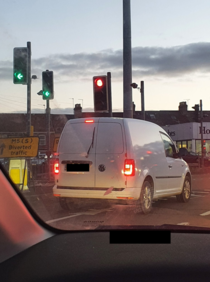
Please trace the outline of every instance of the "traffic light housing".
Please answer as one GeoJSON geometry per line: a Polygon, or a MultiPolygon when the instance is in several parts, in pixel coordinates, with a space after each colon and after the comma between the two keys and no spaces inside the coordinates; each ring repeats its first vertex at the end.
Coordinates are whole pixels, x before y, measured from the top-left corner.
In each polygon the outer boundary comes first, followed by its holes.
{"type": "Polygon", "coordinates": [[[97,112],[104,112],[109,110],[108,101],[108,91],[107,76],[94,76],[93,79],[93,85],[94,103],[94,111],[97,112]]]}
{"type": "Polygon", "coordinates": [[[192,107],[194,110],[198,112],[199,110],[199,104],[194,104],[196,105],[192,107]]]}
{"type": "Polygon", "coordinates": [[[27,84],[28,82],[28,51],[27,47],[22,47],[20,48],[14,48],[13,51],[13,83],[16,84],[27,84]]]}
{"type": "Polygon", "coordinates": [[[43,72],[42,73],[42,94],[43,100],[49,100],[54,99],[54,93],[53,76],[53,71],[49,71],[47,70],[43,72]]]}
{"type": "Polygon", "coordinates": [[[196,105],[192,107],[195,111],[195,121],[198,122],[199,122],[199,104],[194,104],[196,105]]]}
{"type": "Polygon", "coordinates": [[[134,83],[131,83],[130,86],[135,89],[136,88],[138,87],[138,84],[134,83]]]}
{"type": "Polygon", "coordinates": [[[206,140],[203,140],[203,152],[206,153],[206,140]]]}

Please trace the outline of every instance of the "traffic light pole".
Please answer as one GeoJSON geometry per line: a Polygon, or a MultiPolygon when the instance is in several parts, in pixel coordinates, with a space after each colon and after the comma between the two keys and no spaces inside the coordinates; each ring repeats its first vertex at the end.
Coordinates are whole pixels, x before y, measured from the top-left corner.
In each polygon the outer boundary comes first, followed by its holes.
{"type": "Polygon", "coordinates": [[[48,163],[49,179],[50,180],[51,171],[50,164],[50,154],[51,156],[50,147],[50,111],[49,100],[47,100],[46,103],[46,109],[47,125],[47,151],[48,163]]]}
{"type": "Polygon", "coordinates": [[[144,97],[144,81],[141,81],[140,94],[141,92],[141,108],[143,119],[144,121],[145,119],[145,112],[144,97]]]}
{"type": "Polygon", "coordinates": [[[205,166],[204,165],[204,155],[203,140],[203,117],[202,104],[202,100],[200,100],[200,113],[201,129],[201,151],[202,149],[201,154],[202,152],[201,161],[201,167],[205,166]]]}
{"type": "Polygon", "coordinates": [[[27,128],[26,133],[27,131],[27,136],[30,136],[31,126],[31,42],[27,42],[28,56],[28,75],[27,92],[27,128]]]}
{"type": "Polygon", "coordinates": [[[109,112],[109,116],[112,117],[112,100],[111,85],[111,72],[107,72],[107,76],[108,90],[108,96],[109,112]]]}

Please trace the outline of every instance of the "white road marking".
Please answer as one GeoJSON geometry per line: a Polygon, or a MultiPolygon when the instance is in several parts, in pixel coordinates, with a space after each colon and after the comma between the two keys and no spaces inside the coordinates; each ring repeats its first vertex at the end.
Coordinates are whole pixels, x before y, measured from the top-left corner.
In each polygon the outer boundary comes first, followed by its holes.
{"type": "Polygon", "coordinates": [[[209,191],[203,191],[193,190],[192,193],[206,194],[209,194],[209,191]]]}
{"type": "Polygon", "coordinates": [[[204,196],[192,194],[190,195],[193,197],[206,197],[204,196]]]}
{"type": "Polygon", "coordinates": [[[210,215],[210,211],[206,212],[199,215],[204,216],[210,215]]]}
{"type": "Polygon", "coordinates": [[[176,224],[179,225],[185,225],[185,226],[190,224],[188,223],[190,222],[184,222],[176,224]]]}
{"type": "Polygon", "coordinates": [[[112,209],[103,209],[99,210],[94,210],[78,213],[68,216],[60,218],[47,221],[45,222],[49,224],[50,223],[56,222],[62,220],[63,220],[74,217],[82,215],[95,215],[102,212],[107,211],[112,211],[112,209]]]}

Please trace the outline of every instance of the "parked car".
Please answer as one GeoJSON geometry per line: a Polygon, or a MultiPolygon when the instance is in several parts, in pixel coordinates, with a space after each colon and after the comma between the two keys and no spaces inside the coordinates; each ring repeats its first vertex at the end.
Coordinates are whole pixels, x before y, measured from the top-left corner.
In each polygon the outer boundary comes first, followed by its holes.
{"type": "Polygon", "coordinates": [[[178,156],[176,147],[171,139],[165,131],[156,124],[144,121],[132,119],[102,118],[81,119],[68,120],[63,130],[58,146],[58,152],[59,158],[55,166],[55,185],[53,189],[54,196],[59,197],[60,203],[63,208],[67,210],[67,198],[88,198],[116,200],[133,200],[143,213],[149,213],[152,207],[152,199],[176,195],[178,200],[184,202],[188,202],[190,198],[191,188],[191,176],[188,165],[178,156]]]}
{"type": "Polygon", "coordinates": [[[186,162],[191,164],[192,163],[197,163],[199,164],[200,157],[197,153],[191,152],[190,152],[185,148],[180,148],[179,151],[179,156],[183,158],[186,162]]]}
{"type": "MultiPolygon", "coordinates": [[[[190,152],[185,148],[180,148],[179,151],[179,156],[183,158],[187,163],[192,164],[197,163],[199,166],[201,163],[201,155],[198,154],[194,152],[190,152]]],[[[204,156],[204,166],[206,167],[210,166],[210,160],[209,156],[205,155],[207,156],[204,156]]]]}

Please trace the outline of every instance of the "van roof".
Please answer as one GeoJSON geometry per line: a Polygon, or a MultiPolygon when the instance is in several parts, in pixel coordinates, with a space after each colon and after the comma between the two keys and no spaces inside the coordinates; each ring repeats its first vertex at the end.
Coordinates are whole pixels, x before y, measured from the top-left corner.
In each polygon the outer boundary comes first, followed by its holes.
{"type": "Polygon", "coordinates": [[[68,123],[80,123],[84,122],[88,120],[93,120],[94,123],[105,122],[116,122],[116,121],[120,122],[120,123],[129,121],[136,122],[143,124],[145,124],[145,123],[156,128],[158,128],[162,131],[165,132],[165,130],[163,128],[156,124],[148,121],[136,119],[128,118],[124,118],[106,117],[87,117],[89,118],[84,118],[72,119],[67,122],[68,123]]]}
{"type": "Polygon", "coordinates": [[[67,122],[70,123],[76,123],[80,122],[78,123],[84,122],[89,120],[93,120],[95,122],[93,123],[103,122],[107,122],[107,121],[111,122],[115,122],[116,120],[121,121],[123,121],[123,118],[119,118],[105,117],[87,117],[89,118],[84,118],[72,119],[67,122]]]}

